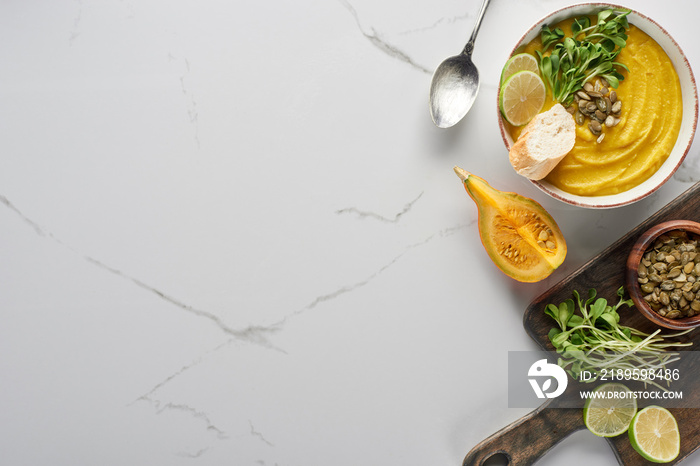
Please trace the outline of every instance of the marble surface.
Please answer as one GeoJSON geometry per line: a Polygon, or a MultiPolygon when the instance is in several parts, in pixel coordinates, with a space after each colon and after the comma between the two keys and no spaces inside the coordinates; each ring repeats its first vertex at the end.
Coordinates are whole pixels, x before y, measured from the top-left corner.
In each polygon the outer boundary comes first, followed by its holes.
{"type": "MultiPolygon", "coordinates": [[[[514,42],[540,17],[571,2],[557,0],[493,1],[482,24],[474,55],[484,83],[472,111],[454,129],[438,130],[429,119],[427,96],[432,71],[445,58],[458,52],[470,35],[479,0],[414,2],[354,0],[282,2],[80,0],[49,2],[0,2],[0,154],[0,317],[0,454],[5,465],[238,465],[247,466],[458,465],[475,444],[528,411],[506,407],[507,351],[536,349],[522,328],[522,313],[529,302],[700,179],[697,143],[692,147],[682,169],[653,196],[631,206],[601,212],[576,208],[551,200],[511,170],[496,122],[496,82],[514,42]],[[488,179],[493,186],[535,198],[557,219],[570,249],[563,267],[542,283],[525,285],[505,277],[492,265],[477,236],[476,209],[451,169],[456,164],[488,179]]],[[[700,12],[699,4],[683,1],[683,16],[664,2],[634,0],[626,4],[653,18],[673,34],[693,66],[700,62],[694,19],[700,12]]],[[[538,464],[617,464],[605,441],[581,431],[557,446],[538,464]]]]}

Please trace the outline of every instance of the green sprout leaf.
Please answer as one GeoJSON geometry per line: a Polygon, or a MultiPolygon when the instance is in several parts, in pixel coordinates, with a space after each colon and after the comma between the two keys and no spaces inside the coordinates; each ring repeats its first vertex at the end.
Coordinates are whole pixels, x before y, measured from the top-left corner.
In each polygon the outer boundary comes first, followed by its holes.
{"type": "MultiPolygon", "coordinates": [[[[632,299],[625,299],[624,286],[617,290],[618,302],[612,307],[605,298],[597,297],[596,289],[590,289],[585,302],[577,290],[572,291],[573,299],[566,300],[558,305],[546,304],[544,312],[556,322],[556,326],[549,331],[548,336],[556,351],[560,354],[559,363],[568,373],[575,377],[584,370],[599,374],[601,367],[610,370],[624,369],[665,368],[667,364],[677,360],[677,353],[669,349],[692,345],[676,341],[669,341],[668,338],[680,336],[691,330],[671,335],[660,335],[660,329],[650,334],[620,324],[620,311],[623,306],[633,307],[632,299]]],[[[646,382],[663,389],[656,381],[646,382]]]]}
{"type": "Polygon", "coordinates": [[[596,24],[592,25],[590,19],[585,16],[574,19],[571,28],[571,36],[567,37],[560,28],[552,29],[546,25],[542,27],[540,35],[543,50],[537,52],[541,74],[554,99],[562,104],[569,105],[573,100],[575,93],[581,89],[585,83],[597,77],[604,77],[612,88],[617,88],[623,77],[620,71],[628,68],[614,59],[626,45],[628,24],[627,17],[631,11],[621,11],[607,9],[598,13],[596,24]],[[551,48],[551,52],[546,52],[551,48]]]}

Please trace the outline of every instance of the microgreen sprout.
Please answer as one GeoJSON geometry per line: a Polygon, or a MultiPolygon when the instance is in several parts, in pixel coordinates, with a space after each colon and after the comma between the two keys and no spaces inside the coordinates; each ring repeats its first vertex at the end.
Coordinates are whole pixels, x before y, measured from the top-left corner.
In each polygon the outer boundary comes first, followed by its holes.
{"type": "Polygon", "coordinates": [[[567,37],[561,28],[550,29],[546,24],[541,31],[542,50],[537,50],[540,72],[554,99],[565,105],[570,105],[574,98],[574,94],[595,77],[602,77],[615,89],[624,78],[620,70],[629,70],[625,65],[615,60],[621,49],[625,47],[627,38],[626,32],[629,27],[627,16],[631,12],[608,9],[598,13],[596,24],[592,25],[590,19],[586,16],[574,19],[571,28],[571,36],[567,37]],[[547,53],[551,47],[551,52],[547,53]]]}
{"type": "MultiPolygon", "coordinates": [[[[605,298],[596,298],[597,292],[593,289],[589,290],[588,297],[584,302],[577,291],[572,292],[575,299],[569,299],[558,305],[548,304],[545,308],[545,313],[554,319],[559,326],[551,329],[548,336],[560,357],[557,363],[578,381],[583,370],[599,375],[602,370],[614,371],[621,370],[652,370],[665,369],[667,365],[679,359],[679,353],[667,349],[692,345],[692,343],[668,342],[667,338],[677,337],[689,332],[689,330],[673,334],[661,335],[658,329],[649,335],[631,327],[621,325],[618,310],[624,305],[633,306],[632,300],[624,298],[624,288],[620,287],[617,292],[620,301],[614,306],[610,306],[605,298]],[[581,315],[575,313],[577,306],[581,315]]],[[[663,388],[652,379],[644,382],[663,388]]]]}

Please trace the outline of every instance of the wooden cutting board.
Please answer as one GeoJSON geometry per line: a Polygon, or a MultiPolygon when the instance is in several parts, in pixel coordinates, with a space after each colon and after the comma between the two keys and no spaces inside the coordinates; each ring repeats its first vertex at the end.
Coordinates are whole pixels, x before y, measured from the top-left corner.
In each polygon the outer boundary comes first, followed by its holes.
{"type": "MultiPolygon", "coordinates": [[[[700,222],[700,184],[699,182],[666,206],[560,282],[534,300],[524,312],[524,327],[527,332],[544,351],[555,351],[547,336],[555,322],[543,312],[548,303],[558,304],[572,297],[574,289],[586,297],[590,288],[596,288],[599,297],[605,297],[612,306],[618,301],[617,289],[624,284],[625,268],[627,257],[633,245],[641,234],[653,225],[670,220],[691,220],[700,222]]],[[[575,382],[569,384],[564,395],[550,400],[534,411],[491,436],[473,448],[464,459],[464,466],[481,465],[485,460],[498,453],[507,457],[509,466],[530,465],[571,433],[585,428],[581,408],[556,408],[566,401],[566,397],[578,396],[578,388],[591,389],[590,385],[575,382]]],[[[684,389],[681,407],[671,409],[678,422],[681,438],[681,453],[671,465],[685,459],[700,446],[700,409],[690,407],[700,407],[700,368],[698,363],[693,373],[684,376],[696,378],[689,384],[697,390],[684,389]]],[[[607,439],[617,460],[623,465],[650,465],[654,464],[643,459],[631,446],[627,435],[607,439]]],[[[633,308],[628,309],[624,306],[620,309],[621,323],[651,333],[658,328],[633,308]]],[[[682,338],[693,343],[692,349],[700,351],[700,327],[682,338]]],[[[638,400],[640,408],[655,403],[638,400]]],[[[692,457],[700,465],[700,452],[692,457]]]]}

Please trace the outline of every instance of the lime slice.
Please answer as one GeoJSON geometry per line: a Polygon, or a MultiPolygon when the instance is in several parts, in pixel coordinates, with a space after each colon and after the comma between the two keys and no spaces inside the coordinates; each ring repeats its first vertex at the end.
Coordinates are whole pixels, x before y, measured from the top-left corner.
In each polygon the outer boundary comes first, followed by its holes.
{"type": "Polygon", "coordinates": [[[584,405],[583,416],[586,427],[594,434],[601,437],[613,437],[621,434],[628,430],[629,426],[637,411],[637,403],[630,389],[620,383],[609,383],[601,385],[595,389],[584,405]]]}
{"type": "Polygon", "coordinates": [[[658,406],[649,406],[639,411],[632,421],[629,430],[629,438],[634,449],[647,460],[658,463],[664,463],[672,461],[680,454],[680,436],[677,423],[673,415],[667,410],[658,406]]]}
{"type": "Polygon", "coordinates": [[[509,123],[515,126],[521,126],[530,121],[533,117],[539,113],[545,103],[546,91],[544,83],[540,77],[535,73],[531,71],[519,71],[506,80],[501,89],[499,99],[500,109],[503,116],[509,123]]]}
{"type": "Polygon", "coordinates": [[[530,71],[539,74],[539,69],[537,60],[532,54],[526,53],[521,53],[513,56],[507,61],[502,71],[500,83],[502,84],[510,77],[517,72],[522,71],[530,71]]]}

